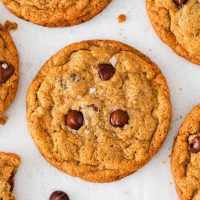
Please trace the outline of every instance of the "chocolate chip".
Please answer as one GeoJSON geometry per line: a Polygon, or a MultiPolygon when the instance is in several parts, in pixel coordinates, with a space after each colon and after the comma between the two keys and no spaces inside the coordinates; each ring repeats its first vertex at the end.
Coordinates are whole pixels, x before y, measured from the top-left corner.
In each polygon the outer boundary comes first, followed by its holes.
{"type": "Polygon", "coordinates": [[[73,73],[70,75],[71,80],[75,81],[77,77],[77,74],[73,73]]]}
{"type": "Polygon", "coordinates": [[[179,6],[181,6],[187,2],[187,0],[174,0],[175,3],[179,6]]]}
{"type": "Polygon", "coordinates": [[[200,137],[198,136],[196,137],[194,137],[191,142],[189,146],[189,149],[191,153],[196,153],[200,152],[200,137]]]}
{"type": "Polygon", "coordinates": [[[119,109],[115,111],[114,111],[111,113],[110,122],[112,126],[117,127],[122,127],[126,124],[128,123],[129,117],[126,111],[124,111],[119,109]]]}
{"type": "Polygon", "coordinates": [[[49,199],[50,200],[69,200],[69,198],[67,194],[65,192],[61,191],[56,191],[52,193],[49,199]]]}
{"type": "Polygon", "coordinates": [[[83,124],[83,114],[81,112],[74,110],[70,110],[67,115],[66,118],[66,122],[67,126],[68,126],[72,129],[78,130],[83,124]]]}
{"type": "Polygon", "coordinates": [[[0,61],[0,83],[6,83],[7,80],[13,75],[14,71],[14,67],[11,65],[3,61],[0,61]]]}
{"type": "Polygon", "coordinates": [[[99,64],[98,67],[98,72],[101,79],[101,80],[106,81],[110,79],[111,79],[115,72],[115,68],[110,64],[99,64]]]}

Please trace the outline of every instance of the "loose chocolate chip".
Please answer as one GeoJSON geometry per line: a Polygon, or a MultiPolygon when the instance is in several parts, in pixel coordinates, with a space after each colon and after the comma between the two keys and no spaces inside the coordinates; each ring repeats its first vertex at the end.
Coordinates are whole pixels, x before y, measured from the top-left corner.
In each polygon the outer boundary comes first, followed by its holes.
{"type": "Polygon", "coordinates": [[[7,80],[13,75],[14,71],[14,67],[11,65],[3,61],[0,61],[0,82],[2,83],[6,83],[7,80]]]}
{"type": "Polygon", "coordinates": [[[72,129],[78,130],[83,124],[83,114],[81,112],[74,110],[70,110],[67,115],[66,118],[66,122],[67,126],[68,126],[72,129]]]}
{"type": "Polygon", "coordinates": [[[115,111],[114,111],[111,113],[110,122],[112,126],[117,127],[122,127],[126,124],[128,123],[129,117],[126,111],[124,111],[119,109],[115,111]]]}
{"type": "Polygon", "coordinates": [[[191,153],[196,153],[200,152],[200,137],[198,136],[196,137],[194,137],[191,142],[189,146],[189,149],[191,153]]]}
{"type": "Polygon", "coordinates": [[[187,2],[187,0],[174,0],[175,3],[179,6],[181,6],[187,2]]]}
{"type": "Polygon", "coordinates": [[[107,80],[111,79],[115,72],[115,68],[110,64],[99,64],[98,67],[98,72],[100,77],[103,81],[107,81],[107,80]]]}
{"type": "Polygon", "coordinates": [[[69,200],[69,199],[68,195],[64,192],[60,191],[56,191],[52,193],[49,199],[50,200],[69,200]]]}

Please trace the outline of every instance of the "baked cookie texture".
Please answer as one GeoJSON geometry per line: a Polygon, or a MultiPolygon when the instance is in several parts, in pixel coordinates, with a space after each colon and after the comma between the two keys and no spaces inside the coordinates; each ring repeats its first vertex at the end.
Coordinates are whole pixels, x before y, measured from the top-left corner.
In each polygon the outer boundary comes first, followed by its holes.
{"type": "Polygon", "coordinates": [[[198,0],[189,0],[185,1],[181,0],[176,0],[178,2],[185,2],[180,6],[177,5],[174,0],[146,0],[147,12],[149,16],[151,22],[158,36],[178,54],[183,57],[187,59],[195,64],[200,65],[200,8],[200,4],[198,0]]]}
{"type": "MultiPolygon", "coordinates": [[[[200,105],[198,105],[190,112],[184,121],[181,127],[180,127],[178,135],[175,141],[171,157],[171,169],[172,173],[176,186],[177,192],[181,200],[200,200],[200,152],[192,152],[190,150],[193,139],[200,136],[200,129],[199,125],[200,121],[200,105]]],[[[196,143],[196,147],[200,148],[200,144],[199,147],[196,143]]]]}
{"type": "Polygon", "coordinates": [[[17,16],[23,19],[42,26],[53,27],[65,27],[74,25],[82,23],[89,20],[102,11],[112,0],[69,0],[63,1],[59,0],[59,1],[54,0],[50,1],[46,0],[45,1],[29,0],[2,0],[3,4],[7,7],[8,10],[17,16]]]}
{"type": "MultiPolygon", "coordinates": [[[[30,133],[36,145],[47,161],[62,171],[70,175],[79,177],[88,181],[97,182],[109,182],[117,180],[133,173],[147,163],[158,150],[165,139],[169,128],[171,116],[171,107],[169,90],[165,78],[157,66],[147,57],[135,49],[129,46],[116,41],[100,40],[92,40],[90,41],[85,41],[67,46],[47,61],[36,76],[29,88],[27,95],[27,120],[30,133]],[[81,112],[84,118],[84,122],[82,126],[74,127],[79,130],[71,130],[66,124],[66,117],[70,110],[77,110],[77,115],[81,118],[81,112]],[[98,65],[103,63],[115,66],[115,73],[109,80],[103,81],[98,73],[98,65]],[[110,118],[111,113],[118,109],[124,110],[125,115],[123,127],[115,127],[111,125],[110,118]],[[129,119],[127,124],[127,118],[126,113],[128,113],[129,119]]],[[[73,119],[68,122],[74,123],[73,119]]],[[[118,118],[112,121],[115,123],[118,118]]]]}
{"type": "Polygon", "coordinates": [[[15,97],[17,89],[19,76],[19,59],[17,50],[14,44],[12,39],[6,29],[1,25],[0,26],[0,115],[2,115],[7,109],[8,108],[15,97]]]}
{"type": "Polygon", "coordinates": [[[14,183],[14,177],[18,167],[20,163],[20,159],[18,155],[11,153],[4,153],[0,152],[0,199],[3,200],[15,200],[14,193],[13,195],[14,183]]]}

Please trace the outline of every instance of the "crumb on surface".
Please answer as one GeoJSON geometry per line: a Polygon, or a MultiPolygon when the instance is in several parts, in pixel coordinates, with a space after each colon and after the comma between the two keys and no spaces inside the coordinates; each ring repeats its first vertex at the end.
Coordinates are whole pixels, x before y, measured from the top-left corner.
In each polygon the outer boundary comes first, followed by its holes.
{"type": "Polygon", "coordinates": [[[183,88],[179,88],[180,92],[182,89],[183,88]]]}
{"type": "Polygon", "coordinates": [[[164,164],[166,164],[166,161],[164,160],[161,162],[164,164]]]}
{"type": "Polygon", "coordinates": [[[9,21],[8,19],[4,24],[4,26],[8,31],[12,30],[16,30],[18,26],[17,23],[9,21]]]}
{"type": "Polygon", "coordinates": [[[127,17],[125,16],[127,15],[121,14],[120,14],[117,19],[118,23],[122,23],[125,22],[127,17]]]}
{"type": "Polygon", "coordinates": [[[0,125],[5,125],[8,120],[8,116],[0,116],[0,125]]]}

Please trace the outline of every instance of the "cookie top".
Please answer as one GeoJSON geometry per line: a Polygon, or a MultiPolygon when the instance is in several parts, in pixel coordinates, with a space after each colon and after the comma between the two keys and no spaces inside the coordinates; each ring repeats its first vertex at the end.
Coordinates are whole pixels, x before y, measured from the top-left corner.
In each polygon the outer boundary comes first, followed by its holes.
{"type": "Polygon", "coordinates": [[[79,0],[55,1],[57,0],[48,1],[26,0],[20,1],[6,0],[2,0],[3,4],[7,7],[7,9],[17,16],[23,19],[39,25],[50,27],[65,27],[74,25],[82,23],[89,20],[102,11],[112,0],[79,0]]]}
{"type": "Polygon", "coordinates": [[[8,153],[4,153],[0,152],[0,199],[3,200],[15,200],[13,192],[14,186],[14,177],[18,167],[20,163],[20,158],[16,154],[8,153]]]}
{"type": "Polygon", "coordinates": [[[180,129],[177,137],[174,144],[171,160],[171,168],[172,172],[176,185],[177,191],[179,195],[181,200],[200,200],[200,129],[199,125],[200,121],[200,105],[198,105],[190,112],[184,121],[180,129]]]}
{"type": "Polygon", "coordinates": [[[101,41],[95,40],[77,43],[67,46],[47,61],[41,69],[29,88],[27,96],[27,119],[29,129],[35,143],[45,158],[53,165],[62,171],[73,176],[77,176],[89,181],[98,182],[108,182],[120,179],[134,172],[146,163],[158,150],[166,137],[170,123],[171,113],[170,97],[168,87],[165,79],[158,67],[148,58],[138,51],[131,47],[115,41],[101,41]]]}
{"type": "Polygon", "coordinates": [[[19,75],[18,73],[19,67],[19,62],[17,50],[9,34],[5,28],[1,25],[0,26],[0,115],[4,113],[9,106],[13,100],[15,96],[17,88],[19,75]]]}
{"type": "Polygon", "coordinates": [[[199,0],[146,0],[147,4],[147,11],[152,24],[156,32],[161,39],[168,45],[178,54],[183,57],[196,64],[200,65],[200,31],[199,33],[200,27],[200,4],[199,0]]]}

